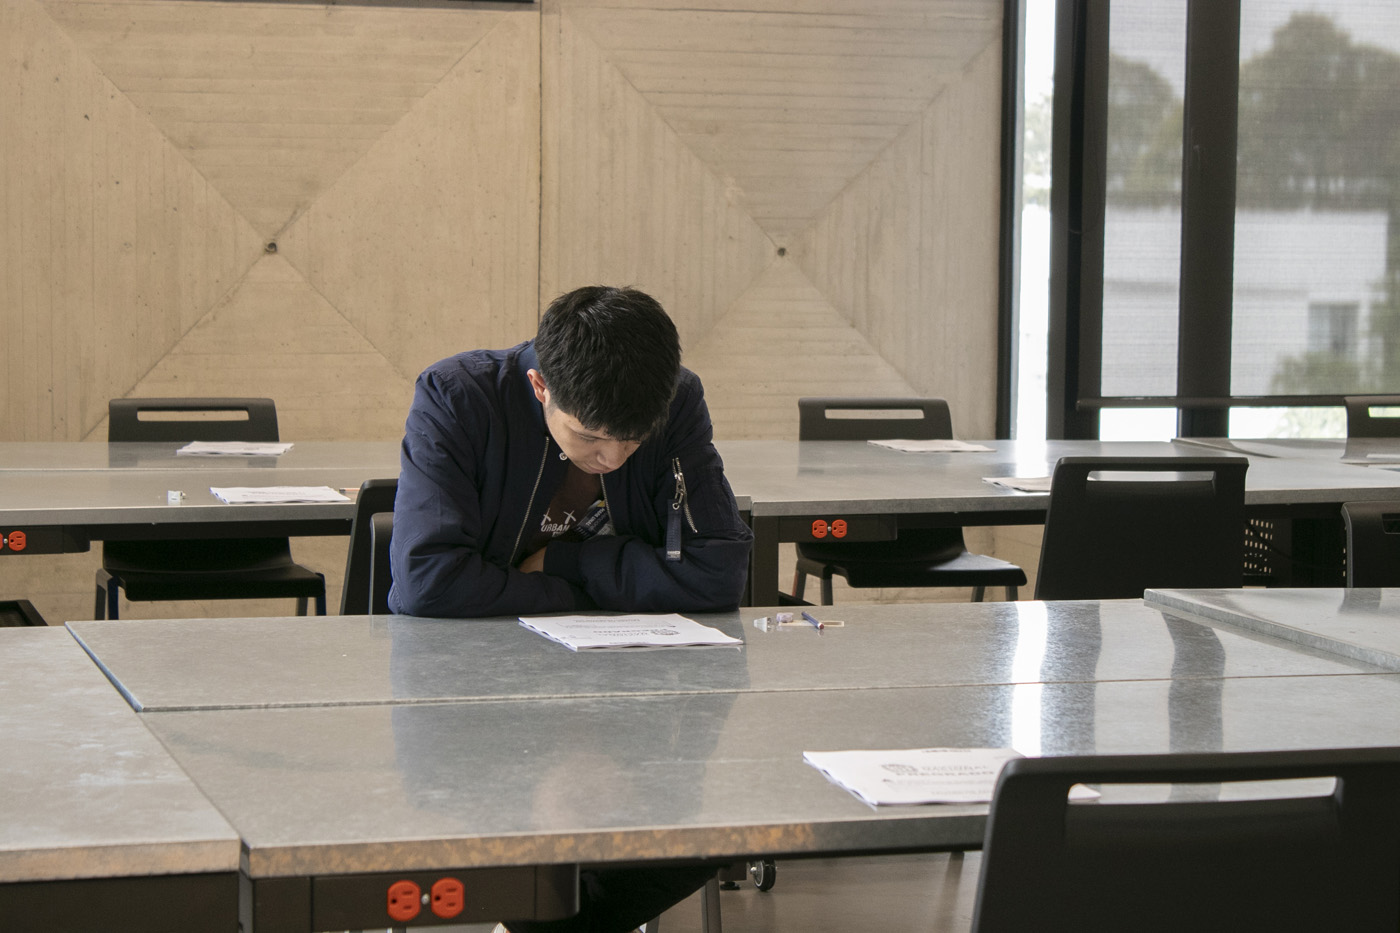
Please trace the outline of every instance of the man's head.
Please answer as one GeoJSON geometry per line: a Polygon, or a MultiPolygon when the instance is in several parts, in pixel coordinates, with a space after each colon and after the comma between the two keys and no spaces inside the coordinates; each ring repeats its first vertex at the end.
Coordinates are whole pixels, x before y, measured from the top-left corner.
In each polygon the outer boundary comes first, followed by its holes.
{"type": "MultiPolygon", "coordinates": [[[[677,330],[660,305],[652,297],[634,289],[591,286],[571,291],[552,302],[541,321],[535,343],[540,369],[530,373],[537,397],[544,403],[551,432],[571,459],[583,466],[589,460],[570,448],[570,436],[589,442],[592,437],[625,445],[628,456],[640,442],[665,424],[676,388],[681,356],[677,330]]],[[[615,450],[595,464],[601,473],[621,465],[615,450]]]]}

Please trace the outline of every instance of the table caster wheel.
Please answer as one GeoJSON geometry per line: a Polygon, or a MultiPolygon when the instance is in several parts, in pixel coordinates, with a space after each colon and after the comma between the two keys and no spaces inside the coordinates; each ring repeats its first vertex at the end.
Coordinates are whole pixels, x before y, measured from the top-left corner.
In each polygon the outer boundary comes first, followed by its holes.
{"type": "Polygon", "coordinates": [[[774,860],[762,860],[749,863],[748,870],[751,879],[759,891],[766,892],[773,887],[776,881],[776,868],[774,860]]]}

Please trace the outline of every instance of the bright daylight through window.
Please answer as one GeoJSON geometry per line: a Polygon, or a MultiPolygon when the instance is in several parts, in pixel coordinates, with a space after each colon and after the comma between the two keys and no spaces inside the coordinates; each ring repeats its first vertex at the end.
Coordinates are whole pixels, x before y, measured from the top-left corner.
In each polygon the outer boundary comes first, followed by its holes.
{"type": "MultiPolygon", "coordinates": [[[[1400,392],[1400,4],[1392,0],[1243,0],[1241,7],[1238,133],[1230,388],[1231,396],[1328,396],[1400,392]]],[[[1176,395],[1181,233],[1182,123],[1186,68],[1186,0],[1113,0],[1109,21],[1109,75],[1101,392],[1105,398],[1176,395]]],[[[1016,437],[1045,436],[1045,337],[1048,288],[1050,130],[1055,4],[1052,0],[1026,0],[1023,189],[1016,437]]],[[[1346,432],[1343,411],[1337,407],[1235,408],[1231,411],[1230,434],[1237,437],[1340,436],[1346,432]]],[[[1100,436],[1105,439],[1161,439],[1175,435],[1175,409],[1108,408],[1102,412],[1100,436]]]]}

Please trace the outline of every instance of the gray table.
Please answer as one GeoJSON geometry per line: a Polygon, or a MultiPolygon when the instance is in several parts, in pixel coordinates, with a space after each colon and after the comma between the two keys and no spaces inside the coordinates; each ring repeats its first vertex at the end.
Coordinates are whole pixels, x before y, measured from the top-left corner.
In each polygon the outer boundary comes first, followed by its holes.
{"type": "Polygon", "coordinates": [[[397,444],[378,442],[301,442],[281,456],[244,458],[175,456],[176,444],[0,443],[0,531],[8,539],[0,557],[87,551],[92,540],[162,539],[188,537],[347,535],[354,512],[353,503],[290,503],[226,505],[209,493],[210,486],[322,485],[354,490],[366,479],[398,475],[397,444]],[[171,490],[186,494],[176,505],[166,499],[171,490]],[[22,533],[23,547],[17,550],[11,539],[16,531],[22,533]]]}
{"type": "Polygon", "coordinates": [[[191,711],[145,714],[150,727],[241,833],[252,878],[553,864],[831,855],[980,846],[985,806],[869,807],[802,762],[803,751],[858,748],[1014,746],[1027,754],[1158,753],[1400,744],[1400,675],[1231,678],[1190,684],[1170,680],[540,699],[434,704],[191,711]]]}
{"type": "Polygon", "coordinates": [[[1203,447],[1213,450],[1259,457],[1291,459],[1306,459],[1394,469],[1400,469],[1400,438],[1180,438],[1176,443],[1203,447]]]}
{"type": "Polygon", "coordinates": [[[852,690],[934,686],[1382,673],[1386,668],[1292,645],[1280,638],[1192,621],[1135,600],[1096,602],[1010,602],[915,605],[856,604],[819,610],[822,617],[847,623],[819,632],[808,625],[761,631],[750,623],[769,608],[690,616],[745,640],[742,648],[573,652],[508,620],[438,620],[396,616],[297,617],[256,619],[76,621],[67,625],[137,710],[146,712],[571,697],[852,690]]]}
{"type": "Polygon", "coordinates": [[[1148,590],[1144,597],[1151,604],[1164,607],[1167,611],[1261,633],[1400,672],[1400,589],[1354,588],[1320,588],[1298,589],[1256,589],[1148,590]]]}
{"type": "MultiPolygon", "coordinates": [[[[778,549],[780,542],[832,540],[814,535],[814,521],[824,530],[837,518],[847,522],[847,540],[890,540],[901,527],[941,525],[1036,524],[1043,522],[1049,494],[1019,492],[985,483],[985,477],[1045,477],[1063,456],[1183,457],[1214,454],[1195,445],[1161,442],[1041,441],[977,441],[994,449],[987,453],[904,453],[860,442],[726,441],[718,444],[731,485],[750,499],[755,540],[751,573],[752,603],[766,606],[778,602],[778,549]]],[[[1246,479],[1246,506],[1249,517],[1337,521],[1341,502],[1400,497],[1400,472],[1362,469],[1315,459],[1280,459],[1253,455],[1246,479]]]]}
{"type": "Polygon", "coordinates": [[[225,471],[352,469],[371,472],[373,476],[396,476],[399,469],[399,443],[395,441],[294,441],[288,452],[275,456],[182,456],[175,452],[185,444],[177,442],[0,442],[0,472],[43,471],[83,472],[143,470],[197,472],[202,470],[225,471]]]}
{"type": "Polygon", "coordinates": [[[801,762],[805,749],[1010,745],[1030,755],[1400,744],[1400,723],[1390,714],[1400,696],[1400,675],[1256,633],[1185,620],[1133,602],[841,607],[843,627],[757,630],[750,611],[705,618],[745,637],[744,648],[574,653],[504,620],[469,622],[397,618],[79,622],[70,628],[145,710],[140,717],[244,841],[245,924],[255,932],[382,926],[388,886],[408,879],[426,890],[448,878],[463,883],[469,909],[457,920],[483,920],[528,910],[544,915],[568,911],[578,864],[824,855],[966,847],[980,844],[985,807],[869,808],[801,762]]]}
{"type": "Polygon", "coordinates": [[[67,632],[56,629],[0,629],[0,729],[4,749],[0,765],[0,923],[7,931],[76,929],[228,931],[236,924],[240,838],[115,691],[67,632]]]}

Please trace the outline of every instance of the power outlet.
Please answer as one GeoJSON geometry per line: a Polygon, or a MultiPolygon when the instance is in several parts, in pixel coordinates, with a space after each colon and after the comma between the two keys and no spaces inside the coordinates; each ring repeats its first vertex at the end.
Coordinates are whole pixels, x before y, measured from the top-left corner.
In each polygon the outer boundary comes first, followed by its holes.
{"type": "Polygon", "coordinates": [[[387,894],[387,912],[391,919],[399,921],[413,920],[419,913],[422,906],[422,893],[418,884],[407,880],[400,880],[389,886],[387,894]]]}
{"type": "Polygon", "coordinates": [[[463,911],[465,891],[463,883],[455,878],[445,877],[436,881],[431,887],[431,909],[433,913],[442,918],[449,919],[457,916],[463,911]]]}

